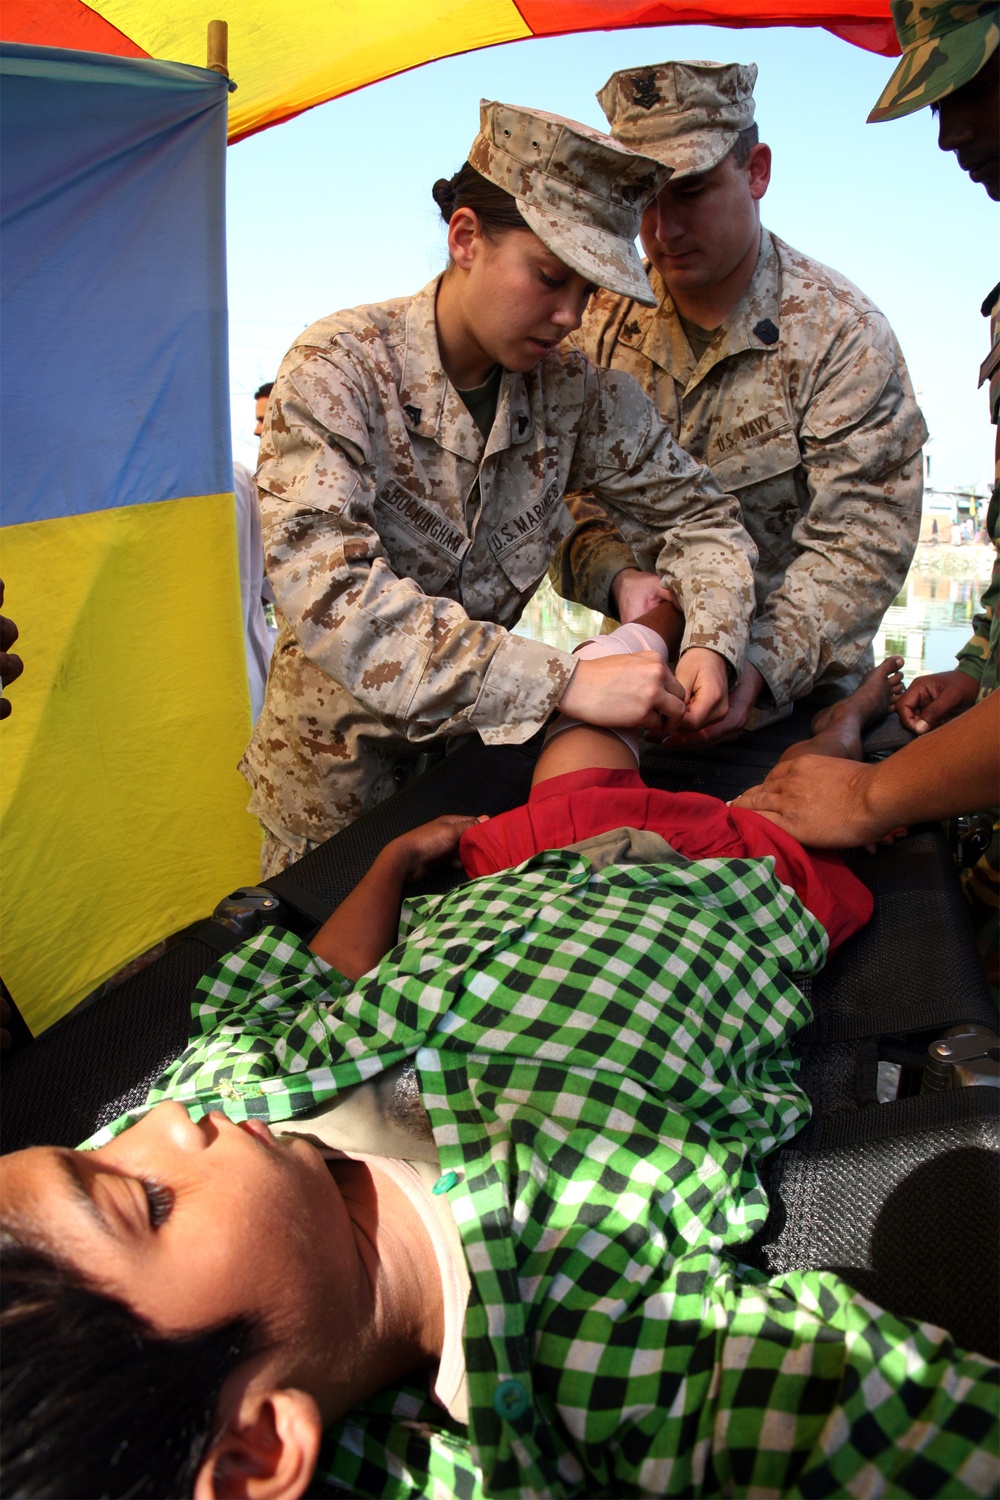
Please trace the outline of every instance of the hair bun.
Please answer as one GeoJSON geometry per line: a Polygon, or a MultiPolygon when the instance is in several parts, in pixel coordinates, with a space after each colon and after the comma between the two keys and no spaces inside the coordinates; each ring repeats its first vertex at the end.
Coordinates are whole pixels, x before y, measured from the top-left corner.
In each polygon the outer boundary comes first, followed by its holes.
{"type": "Polygon", "coordinates": [[[455,211],[455,178],[447,179],[442,178],[437,180],[432,187],[432,195],[439,208],[446,223],[449,223],[452,216],[455,211]]]}

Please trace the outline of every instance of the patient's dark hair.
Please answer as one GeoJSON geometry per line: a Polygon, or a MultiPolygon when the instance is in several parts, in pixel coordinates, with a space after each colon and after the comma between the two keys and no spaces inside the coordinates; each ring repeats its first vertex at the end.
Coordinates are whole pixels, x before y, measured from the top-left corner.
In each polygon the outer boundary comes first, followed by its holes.
{"type": "Polygon", "coordinates": [[[6,1500],[88,1500],[92,1497],[189,1497],[203,1457],[217,1434],[216,1406],[225,1377],[258,1348],[256,1326],[244,1319],[183,1337],[161,1335],[123,1303],[92,1288],[77,1270],[24,1243],[6,1229],[0,1236],[0,1486],[6,1500]]]}
{"type": "Polygon", "coordinates": [[[514,197],[482,175],[467,162],[451,179],[438,179],[433,185],[432,194],[445,222],[449,223],[457,208],[468,207],[476,213],[485,236],[491,239],[508,229],[525,229],[529,227],[519,212],[514,197]]]}

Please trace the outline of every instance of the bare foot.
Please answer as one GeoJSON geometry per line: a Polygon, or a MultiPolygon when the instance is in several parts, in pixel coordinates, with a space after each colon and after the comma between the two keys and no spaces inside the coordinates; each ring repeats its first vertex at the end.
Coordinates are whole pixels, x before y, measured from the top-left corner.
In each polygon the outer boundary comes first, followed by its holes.
{"type": "Polygon", "coordinates": [[[898,656],[891,656],[873,668],[854,692],[844,699],[818,712],[810,722],[814,736],[831,736],[840,742],[853,758],[861,758],[861,735],[868,726],[886,716],[891,710],[903,690],[902,670],[904,659],[898,656]]]}

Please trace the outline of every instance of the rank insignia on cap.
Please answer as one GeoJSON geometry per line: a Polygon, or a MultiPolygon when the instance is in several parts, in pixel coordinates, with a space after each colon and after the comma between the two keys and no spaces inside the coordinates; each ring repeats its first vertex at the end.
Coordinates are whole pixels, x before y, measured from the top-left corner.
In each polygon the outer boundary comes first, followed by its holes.
{"type": "Polygon", "coordinates": [[[655,107],[661,101],[654,72],[650,71],[633,75],[631,79],[633,87],[633,102],[642,109],[649,110],[655,107]]]}
{"type": "Polygon", "coordinates": [[[420,422],[422,414],[422,409],[409,404],[403,407],[404,414],[409,422],[412,426],[418,426],[420,422]]]}
{"type": "Polygon", "coordinates": [[[760,341],[766,345],[773,345],[779,340],[779,330],[770,319],[763,319],[755,325],[753,332],[760,341]]]}

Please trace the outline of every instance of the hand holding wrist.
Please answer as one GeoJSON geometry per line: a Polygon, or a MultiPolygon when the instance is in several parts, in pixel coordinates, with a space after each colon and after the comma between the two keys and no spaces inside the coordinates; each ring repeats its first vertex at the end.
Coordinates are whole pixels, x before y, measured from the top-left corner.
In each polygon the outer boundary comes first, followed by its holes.
{"type": "Polygon", "coordinates": [[[679,608],[679,603],[672,589],[661,581],[656,574],[643,571],[636,567],[628,567],[618,571],[611,583],[610,594],[614,610],[622,624],[632,623],[665,602],[670,602],[679,608]]]}

